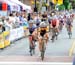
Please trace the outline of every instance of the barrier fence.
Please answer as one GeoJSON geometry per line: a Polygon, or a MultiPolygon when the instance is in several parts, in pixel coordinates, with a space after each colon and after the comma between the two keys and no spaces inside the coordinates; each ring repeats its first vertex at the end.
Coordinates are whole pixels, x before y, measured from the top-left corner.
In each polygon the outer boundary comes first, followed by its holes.
{"type": "Polygon", "coordinates": [[[29,32],[27,28],[25,27],[18,27],[20,28],[13,29],[9,31],[4,31],[4,32],[0,34],[0,49],[3,48],[4,48],[10,45],[12,41],[16,40],[25,36],[28,36],[29,34],[29,32]]]}

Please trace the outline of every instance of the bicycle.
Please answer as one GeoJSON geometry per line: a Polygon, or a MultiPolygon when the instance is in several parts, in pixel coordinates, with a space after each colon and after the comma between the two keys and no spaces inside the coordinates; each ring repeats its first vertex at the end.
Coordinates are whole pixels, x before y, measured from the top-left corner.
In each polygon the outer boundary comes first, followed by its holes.
{"type": "Polygon", "coordinates": [[[53,28],[52,29],[52,39],[51,39],[53,43],[55,38],[55,36],[57,41],[57,37],[58,35],[55,27],[53,28]]]}
{"type": "Polygon", "coordinates": [[[59,27],[60,33],[62,31],[63,27],[63,23],[60,23],[59,27]]]}
{"type": "Polygon", "coordinates": [[[29,35],[29,40],[31,41],[30,44],[30,55],[33,56],[31,55],[35,54],[35,48],[36,44],[35,46],[35,40],[34,40],[32,35],[29,35]]]}
{"type": "Polygon", "coordinates": [[[70,40],[72,36],[71,25],[68,25],[67,31],[68,31],[69,38],[70,40]]]}
{"type": "Polygon", "coordinates": [[[42,62],[44,60],[44,56],[46,48],[45,46],[46,40],[43,36],[42,39],[42,43],[41,41],[42,46],[41,49],[42,47],[41,52],[41,56],[42,62]]]}

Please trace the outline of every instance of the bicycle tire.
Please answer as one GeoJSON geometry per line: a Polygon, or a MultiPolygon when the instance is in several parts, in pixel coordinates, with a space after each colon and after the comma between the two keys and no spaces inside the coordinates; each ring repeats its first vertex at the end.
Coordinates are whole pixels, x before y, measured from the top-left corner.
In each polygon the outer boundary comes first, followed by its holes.
{"type": "Polygon", "coordinates": [[[69,35],[69,39],[71,39],[72,35],[70,31],[68,34],[69,35]]]}
{"type": "Polygon", "coordinates": [[[34,44],[33,47],[30,47],[30,54],[32,57],[34,53],[35,55],[35,42],[32,43],[34,44]]]}
{"type": "Polygon", "coordinates": [[[44,45],[44,41],[42,45],[41,57],[42,61],[44,60],[44,54],[45,50],[44,45]]]}
{"type": "Polygon", "coordinates": [[[43,62],[44,59],[44,52],[41,52],[41,58],[43,62]]]}
{"type": "Polygon", "coordinates": [[[53,33],[52,37],[52,41],[53,43],[56,36],[56,32],[54,27],[52,33],[53,33]]]}
{"type": "Polygon", "coordinates": [[[54,42],[54,34],[52,37],[52,42],[54,42]]]}

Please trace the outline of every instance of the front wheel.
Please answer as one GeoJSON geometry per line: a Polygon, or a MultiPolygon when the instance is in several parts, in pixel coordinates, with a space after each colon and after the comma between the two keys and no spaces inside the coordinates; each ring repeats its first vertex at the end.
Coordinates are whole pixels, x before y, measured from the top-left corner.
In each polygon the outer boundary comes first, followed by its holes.
{"type": "Polygon", "coordinates": [[[69,39],[71,39],[72,35],[72,33],[70,32],[67,34],[69,35],[69,39]]]}
{"type": "Polygon", "coordinates": [[[55,36],[53,34],[51,41],[52,39],[52,42],[54,42],[55,36]]]}
{"type": "Polygon", "coordinates": [[[41,58],[43,62],[44,56],[44,52],[45,51],[41,52],[41,58]]]}
{"type": "Polygon", "coordinates": [[[35,54],[35,43],[34,40],[31,44],[33,45],[30,45],[30,55],[33,56],[31,55],[35,54]]]}
{"type": "Polygon", "coordinates": [[[42,62],[44,59],[45,47],[43,42],[42,46],[41,55],[42,62]]]}

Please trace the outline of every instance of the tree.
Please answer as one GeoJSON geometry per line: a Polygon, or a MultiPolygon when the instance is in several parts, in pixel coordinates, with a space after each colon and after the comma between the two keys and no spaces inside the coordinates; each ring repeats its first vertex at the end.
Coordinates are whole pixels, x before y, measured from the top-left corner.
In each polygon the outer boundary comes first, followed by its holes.
{"type": "Polygon", "coordinates": [[[69,4],[69,0],[63,0],[63,4],[65,7],[65,9],[68,9],[69,4]]]}

